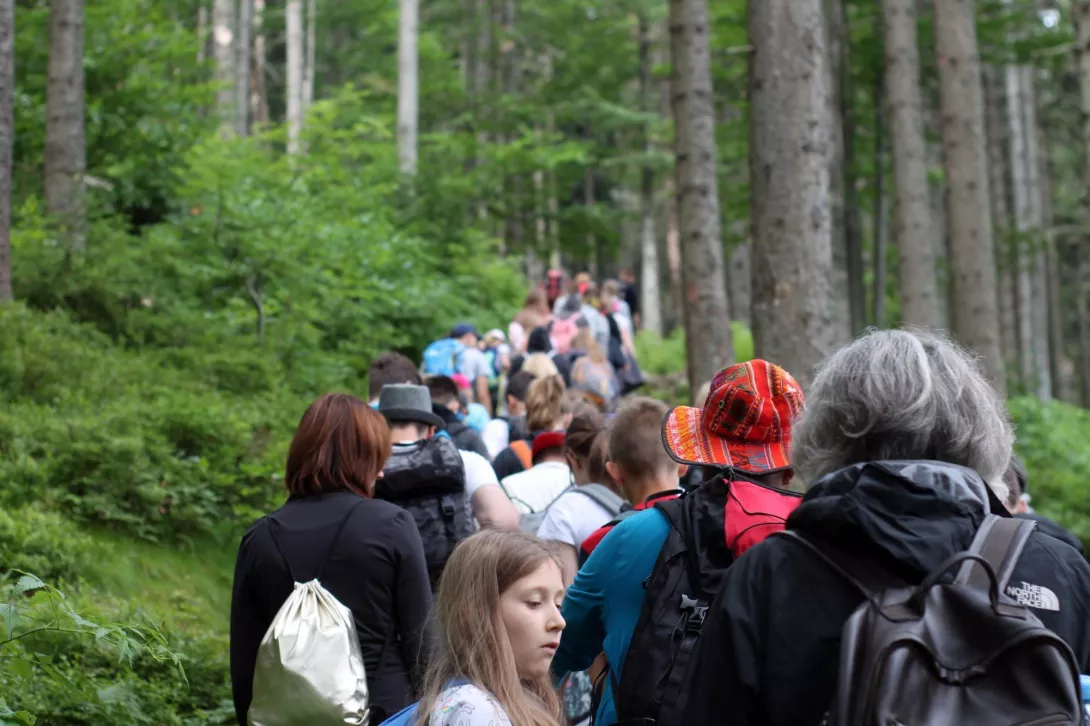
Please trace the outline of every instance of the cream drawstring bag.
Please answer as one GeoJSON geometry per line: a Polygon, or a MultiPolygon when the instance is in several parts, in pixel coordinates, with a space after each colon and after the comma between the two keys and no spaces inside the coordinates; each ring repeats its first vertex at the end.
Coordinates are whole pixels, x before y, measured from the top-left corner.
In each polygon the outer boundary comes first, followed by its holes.
{"type": "MultiPolygon", "coordinates": [[[[249,726],[328,726],[341,725],[366,726],[369,722],[369,698],[365,669],[352,613],[320,584],[321,570],[318,577],[305,583],[298,582],[293,573],[294,590],[276,614],[258,649],[253,682],[253,696],[248,715],[249,726]]],[[[355,506],[354,505],[337,530],[325,559],[328,561],[355,506]]],[[[270,520],[270,534],[290,573],[291,568],[272,529],[270,520]]]]}

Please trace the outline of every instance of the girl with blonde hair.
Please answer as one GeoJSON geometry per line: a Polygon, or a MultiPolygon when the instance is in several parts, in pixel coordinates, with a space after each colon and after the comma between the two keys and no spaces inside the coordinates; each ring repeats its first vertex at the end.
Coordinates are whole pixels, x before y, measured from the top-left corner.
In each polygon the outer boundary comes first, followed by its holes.
{"type": "Polygon", "coordinates": [[[564,590],[560,564],[543,542],[530,534],[485,530],[464,541],[454,551],[442,576],[435,608],[439,637],[425,677],[424,692],[412,724],[418,726],[558,726],[563,716],[549,671],[565,622],[560,613],[564,590]]]}

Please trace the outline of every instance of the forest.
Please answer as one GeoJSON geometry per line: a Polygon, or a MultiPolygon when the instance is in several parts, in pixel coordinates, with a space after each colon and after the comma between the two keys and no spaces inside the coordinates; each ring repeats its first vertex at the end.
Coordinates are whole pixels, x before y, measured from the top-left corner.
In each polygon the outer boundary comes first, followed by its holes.
{"type": "Polygon", "coordinates": [[[367,365],[383,349],[418,354],[459,320],[502,327],[550,266],[591,273],[596,279],[635,269],[642,300],[641,361],[659,396],[682,400],[729,361],[756,355],[784,365],[806,386],[816,363],[868,327],[911,325],[945,330],[976,354],[1009,405],[1038,506],[1090,542],[1090,207],[1090,0],[185,0],[0,0],[0,724],[226,724],[232,722],[226,618],[235,550],[244,527],[282,502],[285,450],[302,410],[321,392],[366,390],[367,365]]]}

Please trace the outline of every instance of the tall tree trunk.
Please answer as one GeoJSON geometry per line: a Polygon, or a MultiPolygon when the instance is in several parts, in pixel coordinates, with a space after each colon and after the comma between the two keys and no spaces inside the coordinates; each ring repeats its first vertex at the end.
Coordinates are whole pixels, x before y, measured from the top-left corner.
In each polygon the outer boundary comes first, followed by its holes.
{"type": "Polygon", "coordinates": [[[86,221],[84,176],[86,167],[84,108],[83,44],[84,40],[83,0],[52,0],[50,14],[50,42],[46,112],[44,188],[48,212],[60,226],[71,251],[82,252],[85,247],[85,225],[86,221]]]}
{"type": "Polygon", "coordinates": [[[1031,227],[1034,235],[1034,250],[1028,251],[1027,258],[1032,266],[1031,278],[1032,294],[1032,331],[1034,358],[1035,384],[1034,391],[1039,400],[1046,401],[1052,399],[1051,365],[1049,359],[1048,284],[1047,255],[1040,244],[1040,238],[1043,233],[1043,191],[1041,185],[1041,159],[1036,108],[1035,72],[1032,66],[1025,66],[1020,69],[1022,84],[1022,102],[1026,140],[1026,163],[1031,227]]]}
{"type": "Polygon", "coordinates": [[[730,308],[733,318],[745,325],[747,329],[752,329],[752,241],[748,233],[746,238],[737,244],[731,252],[729,263],[728,286],[728,293],[730,308]]]}
{"type": "Polygon", "coordinates": [[[286,109],[288,137],[287,149],[289,154],[297,154],[300,150],[300,138],[302,129],[303,111],[302,107],[303,95],[304,33],[302,0],[287,0],[285,13],[287,37],[286,80],[286,109]]]}
{"type": "MultiPolygon", "coordinates": [[[[1071,7],[1076,33],[1075,46],[1079,78],[1084,161],[1084,186],[1083,203],[1090,201],[1090,0],[1073,0],[1071,7]]],[[[1080,353],[1080,373],[1083,407],[1090,407],[1090,311],[1088,301],[1090,294],[1090,252],[1087,248],[1090,242],[1083,240],[1079,246],[1079,262],[1077,288],[1080,353]]]]}
{"type": "Polygon", "coordinates": [[[884,104],[884,80],[879,76],[876,81],[874,97],[875,101],[874,176],[873,214],[874,236],[874,260],[873,325],[884,328],[887,324],[886,305],[886,295],[888,280],[888,242],[886,212],[888,202],[885,193],[886,169],[885,171],[884,104]]]}
{"type": "Polygon", "coordinates": [[[1053,178],[1051,156],[1049,149],[1049,135],[1044,127],[1040,95],[1036,95],[1035,104],[1038,132],[1039,168],[1041,211],[1040,223],[1043,231],[1045,280],[1045,287],[1047,291],[1048,351],[1053,397],[1068,402],[1072,400],[1068,361],[1064,342],[1064,318],[1061,300],[1062,281],[1055,237],[1052,231],[1054,225],[1053,194],[1053,178]]]}
{"type": "Polygon", "coordinates": [[[401,173],[408,175],[415,175],[417,166],[417,134],[419,89],[418,80],[418,38],[419,0],[399,0],[398,84],[397,123],[398,156],[401,173]]]}
{"type": "Polygon", "coordinates": [[[208,21],[208,10],[205,4],[204,0],[202,0],[198,9],[197,30],[197,61],[198,65],[203,65],[207,59],[208,21]]]}
{"type": "Polygon", "coordinates": [[[14,117],[13,113],[15,68],[14,43],[15,33],[15,0],[0,0],[0,305],[13,299],[10,238],[11,218],[11,199],[13,159],[14,117]]]}
{"type": "Polygon", "coordinates": [[[847,284],[852,336],[858,335],[866,328],[867,320],[861,213],[857,186],[855,140],[856,131],[851,66],[848,61],[851,56],[850,41],[851,37],[846,20],[845,0],[841,0],[840,18],[844,28],[842,39],[845,56],[841,64],[840,85],[840,114],[844,148],[843,164],[844,170],[844,231],[848,280],[847,284]]]}
{"type": "Polygon", "coordinates": [[[265,0],[253,0],[253,24],[254,38],[252,58],[251,107],[251,117],[254,125],[263,126],[269,124],[269,112],[267,90],[265,74],[266,54],[266,49],[264,29],[264,20],[265,0]]]}
{"type": "Polygon", "coordinates": [[[972,0],[948,0],[934,4],[935,39],[939,70],[940,100],[943,117],[942,132],[946,173],[950,191],[949,218],[950,231],[949,262],[952,292],[951,301],[953,328],[958,339],[982,358],[983,368],[999,395],[1006,396],[1000,348],[994,256],[992,245],[992,230],[987,187],[987,164],[984,133],[982,88],[972,0]]]}
{"type": "Polygon", "coordinates": [[[303,77],[303,90],[302,109],[304,116],[314,100],[315,69],[316,57],[317,0],[308,0],[307,5],[306,28],[306,42],[305,61],[303,77]]]}
{"type": "Polygon", "coordinates": [[[238,39],[237,48],[238,54],[236,66],[237,76],[235,83],[236,93],[236,107],[235,111],[236,125],[236,133],[241,137],[247,136],[249,132],[249,114],[251,83],[251,34],[253,19],[253,0],[239,0],[240,4],[238,28],[238,39]]]}
{"type": "Polygon", "coordinates": [[[212,23],[212,32],[215,67],[216,95],[216,111],[220,124],[221,135],[230,136],[235,132],[236,79],[235,68],[235,37],[234,24],[235,16],[233,0],[213,0],[212,23]]]}
{"type": "Polygon", "coordinates": [[[699,387],[734,360],[725,280],[716,167],[715,120],[710,65],[708,11],[707,0],[670,0],[669,16],[673,70],[673,108],[675,123],[675,172],[677,181],[688,377],[691,395],[695,396],[699,387]]]}
{"type": "Polygon", "coordinates": [[[845,79],[850,72],[850,59],[848,49],[849,34],[845,20],[842,0],[823,0],[825,15],[827,19],[828,93],[830,123],[828,148],[829,152],[830,218],[832,270],[831,298],[830,303],[833,343],[837,347],[851,340],[855,331],[851,315],[850,282],[848,255],[846,209],[846,130],[843,125],[842,109],[846,100],[845,95],[848,91],[845,79]]]}
{"type": "Polygon", "coordinates": [[[753,229],[753,317],[756,354],[784,366],[807,387],[818,364],[831,350],[829,285],[832,261],[829,210],[829,171],[825,150],[831,125],[821,0],[764,0],[748,3],[748,30],[753,52],[750,59],[750,174],[753,229]]]}
{"type": "MultiPolygon", "coordinates": [[[[641,327],[661,336],[663,332],[661,302],[659,283],[660,278],[658,248],[655,226],[654,170],[648,161],[641,170],[640,220],[641,282],[640,297],[641,327]]],[[[640,102],[642,111],[647,114],[655,112],[655,105],[652,99],[652,44],[650,23],[645,14],[639,16],[639,39],[638,43],[640,102]]],[[[649,158],[654,150],[651,124],[647,123],[644,129],[644,152],[649,158]]]]}
{"type": "Polygon", "coordinates": [[[1007,118],[1010,125],[1010,138],[1009,147],[1013,209],[1015,226],[1019,234],[1015,237],[1011,246],[1011,258],[1013,266],[1015,319],[1018,336],[1018,364],[1020,388],[1027,392],[1033,389],[1036,383],[1034,350],[1033,345],[1032,264],[1026,254],[1026,241],[1024,237],[1031,227],[1031,198],[1028,176],[1025,120],[1023,115],[1022,86],[1021,74],[1016,66],[1010,65],[1005,68],[1007,118]]]}
{"type": "Polygon", "coordinates": [[[899,280],[902,324],[923,327],[939,327],[939,318],[932,230],[922,103],[919,81],[920,71],[915,0],[884,0],[885,84],[890,121],[895,201],[895,234],[899,257],[899,280]]]}
{"type": "Polygon", "coordinates": [[[1005,127],[1006,120],[1000,105],[1000,82],[997,70],[993,66],[984,70],[990,203],[996,239],[995,245],[998,264],[998,306],[1000,322],[1000,337],[1004,365],[1007,372],[1018,370],[1019,359],[1018,328],[1015,309],[1015,274],[1017,263],[1010,253],[1011,247],[1008,242],[1011,220],[1008,183],[1008,164],[1004,145],[1009,135],[1005,127]]]}

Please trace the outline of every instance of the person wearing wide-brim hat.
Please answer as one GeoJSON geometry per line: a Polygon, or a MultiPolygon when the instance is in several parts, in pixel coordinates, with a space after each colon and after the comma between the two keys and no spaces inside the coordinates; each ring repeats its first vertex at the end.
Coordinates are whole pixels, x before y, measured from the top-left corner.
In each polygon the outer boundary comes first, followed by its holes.
{"type": "Polygon", "coordinates": [[[679,463],[703,467],[707,470],[730,469],[749,478],[756,477],[773,484],[786,484],[791,475],[790,452],[792,423],[803,410],[804,392],[790,373],[778,366],[763,360],[753,360],[731,366],[718,373],[712,381],[707,398],[701,408],[680,406],[671,410],[663,423],[663,441],[670,455],[679,463]]]}
{"type": "MultiPolygon", "coordinates": [[[[423,440],[434,438],[445,426],[443,419],[434,413],[429,389],[424,385],[385,385],[379,396],[378,410],[386,419],[390,426],[394,450],[400,447],[411,447],[423,440]]],[[[473,515],[482,527],[490,526],[505,529],[518,530],[519,512],[500,487],[493,468],[487,459],[474,452],[458,450],[465,472],[465,485],[473,515]]]]}

